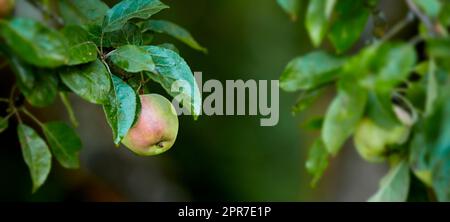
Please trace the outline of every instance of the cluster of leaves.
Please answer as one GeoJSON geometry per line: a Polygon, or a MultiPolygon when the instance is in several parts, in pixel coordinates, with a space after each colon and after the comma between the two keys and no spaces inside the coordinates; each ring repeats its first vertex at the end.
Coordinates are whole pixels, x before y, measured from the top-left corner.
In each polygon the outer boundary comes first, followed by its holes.
{"type": "Polygon", "coordinates": [[[391,169],[381,182],[379,191],[369,199],[373,201],[392,201],[427,200],[450,201],[450,88],[449,78],[450,70],[450,38],[447,32],[450,25],[450,2],[437,0],[404,0],[409,11],[404,20],[391,28],[387,27],[375,0],[358,1],[348,0],[277,0],[280,5],[295,19],[301,5],[306,6],[305,26],[314,46],[320,47],[327,38],[335,53],[320,49],[294,59],[287,66],[280,78],[280,87],[287,92],[301,92],[300,98],[294,108],[295,112],[303,111],[317,100],[327,87],[336,89],[337,95],[330,104],[324,116],[314,120],[308,125],[315,126],[320,132],[320,136],[311,147],[306,164],[307,171],[313,176],[312,185],[316,184],[328,166],[330,157],[336,156],[349,138],[353,137],[354,145],[363,158],[370,162],[389,162],[391,169]],[[417,21],[418,34],[407,40],[391,40],[396,33],[413,21],[417,21]],[[366,42],[361,41],[362,32],[371,28],[373,33],[366,42]],[[426,47],[416,47],[418,43],[426,47]],[[415,186],[419,182],[423,186],[415,186]]]}
{"type": "Polygon", "coordinates": [[[146,84],[151,80],[157,82],[172,96],[177,96],[170,91],[172,83],[180,80],[189,85],[179,90],[180,103],[196,116],[199,109],[199,92],[191,70],[172,44],[152,45],[154,35],[160,33],[167,34],[202,52],[207,52],[186,30],[175,24],[168,21],[149,19],[155,14],[169,7],[158,0],[123,0],[111,8],[100,0],[73,0],[47,1],[29,1],[29,3],[41,11],[45,20],[39,21],[16,17],[0,21],[0,51],[15,74],[18,91],[12,86],[11,98],[0,100],[9,104],[6,118],[0,118],[0,132],[5,130],[11,117],[16,116],[19,124],[17,129],[24,159],[29,168],[33,184],[33,191],[37,190],[45,181],[51,169],[52,154],[64,168],[79,168],[79,154],[82,144],[75,130],[64,122],[53,122],[43,123],[27,110],[26,104],[17,102],[17,98],[24,97],[29,105],[39,108],[51,105],[59,95],[69,112],[73,125],[77,124],[66,93],[73,93],[87,101],[102,106],[105,112],[106,119],[113,131],[114,143],[118,145],[137,119],[140,108],[139,94],[146,92],[146,84]],[[25,114],[41,128],[46,140],[41,137],[38,132],[23,122],[20,114],[25,114]]]}

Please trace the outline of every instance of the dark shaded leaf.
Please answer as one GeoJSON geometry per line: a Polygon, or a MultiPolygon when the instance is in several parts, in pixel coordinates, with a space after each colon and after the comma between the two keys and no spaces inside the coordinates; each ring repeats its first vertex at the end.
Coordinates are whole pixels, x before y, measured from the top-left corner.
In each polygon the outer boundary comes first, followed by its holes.
{"type": "Polygon", "coordinates": [[[0,133],[2,133],[8,128],[9,124],[9,122],[7,118],[0,117],[0,133]]]}
{"type": "Polygon", "coordinates": [[[57,95],[58,89],[58,80],[56,75],[50,70],[40,70],[25,64],[15,58],[11,58],[11,64],[17,78],[17,85],[20,90],[24,95],[29,103],[34,106],[39,107],[45,107],[51,105],[54,101],[57,95]]]}
{"type": "Polygon", "coordinates": [[[75,131],[64,123],[60,122],[50,122],[44,124],[43,129],[44,134],[49,144],[53,154],[63,167],[71,169],[79,168],[79,152],[82,146],[82,144],[80,139],[75,131]]]}

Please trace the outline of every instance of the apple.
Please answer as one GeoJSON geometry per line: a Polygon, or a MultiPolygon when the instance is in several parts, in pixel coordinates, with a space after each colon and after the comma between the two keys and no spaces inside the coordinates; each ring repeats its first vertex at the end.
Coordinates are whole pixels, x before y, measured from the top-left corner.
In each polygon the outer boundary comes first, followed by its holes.
{"type": "Polygon", "coordinates": [[[406,141],[408,137],[410,132],[410,128],[404,125],[399,124],[389,129],[384,128],[378,125],[370,119],[366,118],[361,120],[355,132],[354,139],[354,143],[357,150],[361,157],[366,160],[370,162],[380,162],[385,160],[389,145],[398,145],[402,144],[406,141]]]}
{"type": "Polygon", "coordinates": [[[151,156],[160,154],[165,152],[171,148],[174,145],[178,132],[179,125],[177,113],[171,102],[161,95],[155,94],[140,95],[141,107],[141,111],[137,121],[133,127],[129,131],[122,141],[122,144],[135,153],[142,156],[151,156]]]}
{"type": "Polygon", "coordinates": [[[0,18],[4,18],[12,14],[15,4],[15,0],[0,0],[0,18]]]}

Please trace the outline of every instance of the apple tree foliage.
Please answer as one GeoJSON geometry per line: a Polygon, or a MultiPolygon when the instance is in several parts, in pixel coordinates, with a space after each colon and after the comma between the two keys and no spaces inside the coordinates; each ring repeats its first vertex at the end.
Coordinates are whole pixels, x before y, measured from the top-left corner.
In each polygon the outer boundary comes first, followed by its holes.
{"type": "Polygon", "coordinates": [[[153,44],[153,39],[160,34],[167,34],[201,52],[207,52],[191,35],[188,31],[172,22],[152,19],[154,15],[170,7],[158,0],[124,0],[111,7],[100,0],[50,0],[28,1],[28,3],[42,13],[43,20],[35,20],[14,16],[0,20],[0,55],[15,74],[16,83],[12,87],[10,98],[1,98],[0,102],[8,106],[5,116],[0,117],[0,134],[7,128],[11,119],[15,116],[18,122],[17,131],[22,150],[23,157],[30,171],[34,192],[43,185],[51,169],[53,156],[65,168],[73,169],[79,167],[79,152],[83,145],[74,128],[78,125],[67,94],[72,93],[89,102],[103,107],[106,119],[112,130],[114,143],[118,145],[133,125],[140,110],[139,95],[149,89],[145,86],[152,80],[160,84],[166,91],[170,92],[172,83],[178,80],[186,81],[191,89],[180,89],[185,101],[179,101],[196,116],[199,109],[199,98],[191,98],[199,95],[192,71],[173,45],[168,43],[160,45],[153,44]],[[59,98],[66,107],[73,126],[60,121],[44,122],[35,117],[28,107],[43,108],[51,105],[59,98]],[[27,124],[25,120],[34,121],[39,128],[35,130],[27,124]]]}
{"type": "Polygon", "coordinates": [[[294,112],[303,111],[314,103],[328,89],[335,90],[336,94],[322,117],[314,119],[306,125],[313,126],[320,131],[320,135],[310,149],[305,168],[312,176],[312,186],[316,184],[328,167],[330,159],[335,157],[350,138],[360,155],[369,162],[388,162],[391,169],[381,181],[379,190],[368,201],[450,201],[450,38],[448,34],[450,23],[450,0],[401,0],[406,9],[405,18],[389,28],[378,0],[277,0],[281,7],[295,20],[304,11],[304,27],[316,49],[289,62],[280,78],[280,87],[287,92],[298,92],[300,96],[298,102],[294,107],[294,112]],[[396,35],[405,28],[412,28],[417,31],[412,36],[396,35]]]}

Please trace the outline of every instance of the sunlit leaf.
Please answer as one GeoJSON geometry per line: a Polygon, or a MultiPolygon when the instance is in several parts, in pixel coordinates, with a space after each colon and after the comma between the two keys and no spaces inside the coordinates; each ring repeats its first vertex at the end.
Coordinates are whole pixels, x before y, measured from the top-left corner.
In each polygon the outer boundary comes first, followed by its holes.
{"type": "Polygon", "coordinates": [[[180,103],[195,116],[200,115],[201,105],[201,101],[200,92],[198,86],[191,70],[185,61],[176,53],[168,49],[155,46],[143,47],[151,54],[156,67],[157,73],[148,73],[148,76],[158,83],[172,96],[178,98],[180,103]],[[173,86],[180,89],[180,92],[171,91],[173,86]]]}
{"type": "Polygon", "coordinates": [[[284,90],[290,92],[301,90],[310,90],[320,86],[321,85],[336,79],[339,73],[339,69],[342,67],[344,60],[341,58],[333,56],[323,51],[316,51],[294,59],[288,64],[280,78],[280,87],[284,90]]]}
{"type": "Polygon", "coordinates": [[[114,141],[115,145],[119,144],[124,137],[128,132],[135,120],[136,111],[137,105],[137,97],[134,90],[126,83],[122,80],[116,76],[112,75],[112,86],[108,104],[104,105],[104,110],[109,124],[113,131],[114,141]]]}
{"type": "Polygon", "coordinates": [[[336,1],[337,0],[313,0],[315,1],[310,1],[308,6],[306,18],[306,27],[308,31],[309,35],[312,40],[314,46],[319,46],[324,38],[329,27],[330,20],[336,1]]]}
{"type": "Polygon", "coordinates": [[[153,15],[164,9],[169,7],[158,0],[123,0],[108,11],[105,19],[103,25],[103,32],[110,32],[118,30],[122,28],[126,23],[132,19],[148,19],[153,15]]]}
{"type": "Polygon", "coordinates": [[[322,132],[322,138],[326,148],[330,154],[335,155],[338,153],[342,146],[355,130],[357,125],[363,114],[367,100],[367,91],[353,83],[341,81],[339,87],[338,94],[328,109],[324,122],[322,132]]]}
{"type": "Polygon", "coordinates": [[[371,202],[403,202],[407,200],[409,190],[410,180],[410,174],[409,170],[408,165],[404,160],[395,166],[391,168],[387,175],[383,178],[380,184],[380,188],[377,193],[372,196],[369,200],[371,202]]]}

